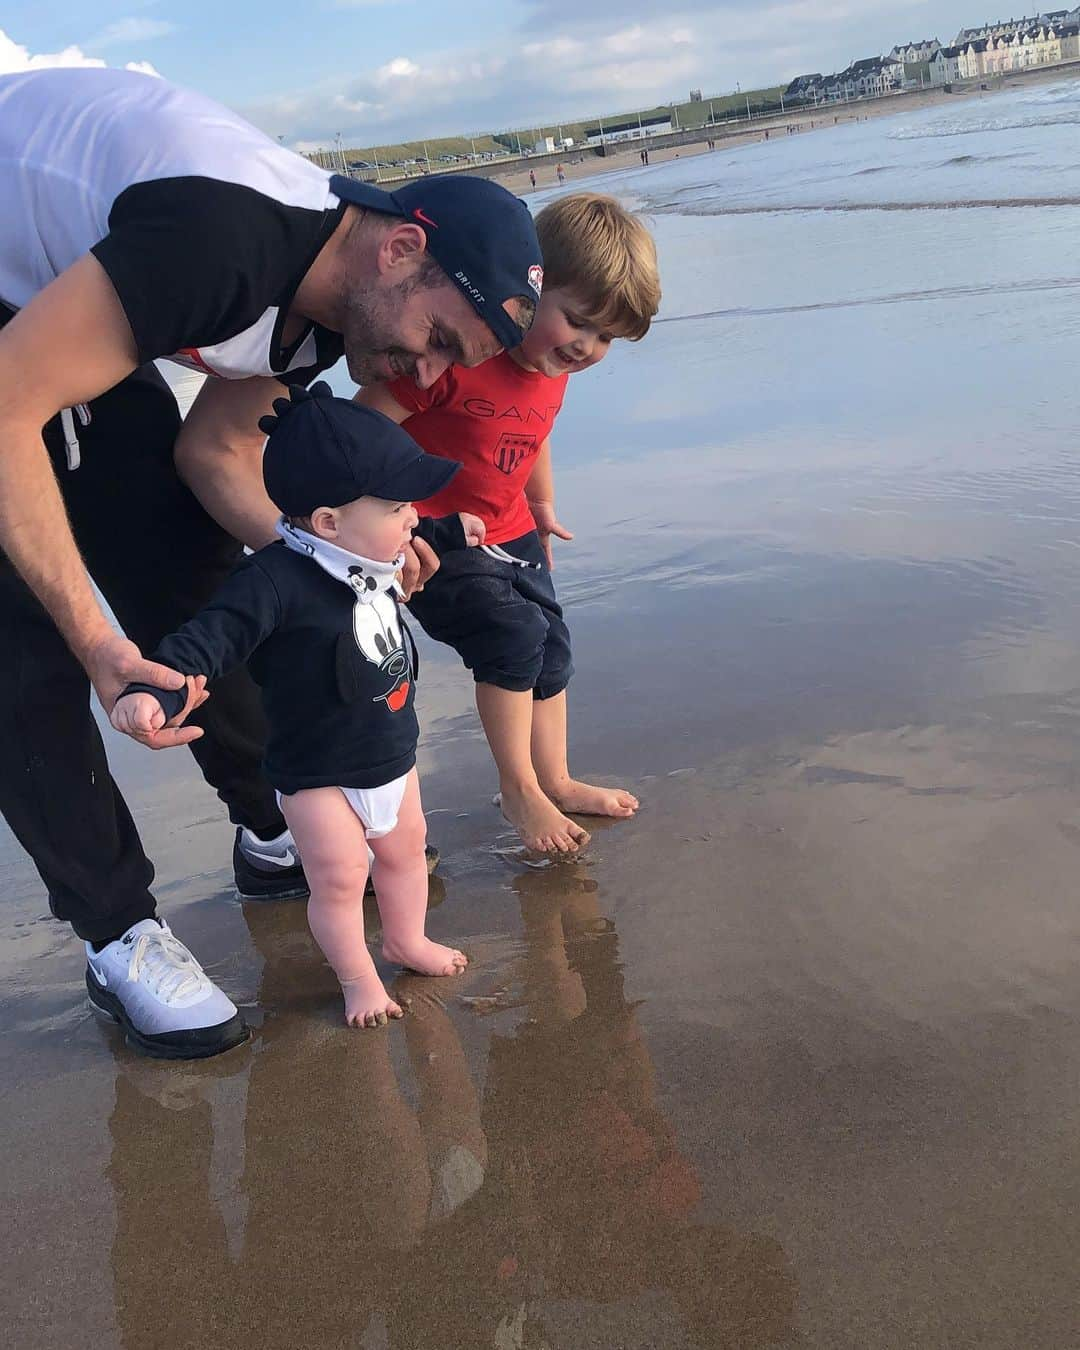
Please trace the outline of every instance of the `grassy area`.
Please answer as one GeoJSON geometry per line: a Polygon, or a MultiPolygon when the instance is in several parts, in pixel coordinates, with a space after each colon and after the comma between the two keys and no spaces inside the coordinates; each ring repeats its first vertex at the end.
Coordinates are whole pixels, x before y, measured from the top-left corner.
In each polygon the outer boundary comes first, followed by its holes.
{"type": "MultiPolygon", "coordinates": [[[[531,149],[537,140],[545,137],[572,138],[577,143],[584,141],[586,130],[597,126],[599,119],[595,118],[475,136],[429,137],[426,141],[344,148],[346,161],[388,166],[429,159],[435,164],[441,155],[467,157],[474,151],[479,155],[517,153],[519,138],[522,150],[531,149]]],[[[676,112],[679,128],[691,129],[745,113],[748,97],[752,111],[778,102],[783,86],[715,96],[696,101],[603,115],[604,124],[630,121],[637,117],[668,116],[676,112]]],[[[329,168],[338,168],[337,152],[328,150],[311,157],[329,168]]]]}
{"type": "MultiPolygon", "coordinates": [[[[716,96],[698,101],[658,106],[602,115],[605,125],[632,121],[640,114],[642,119],[677,114],[678,126],[682,129],[693,129],[704,125],[711,120],[718,121],[740,114],[745,116],[748,97],[752,112],[763,106],[778,103],[785,85],[770,88],[716,96]]],[[[575,142],[584,141],[586,129],[596,129],[599,117],[588,119],[497,133],[495,139],[516,152],[519,135],[522,148],[530,148],[538,139],[547,136],[557,139],[561,136],[573,138],[575,142]]]]}
{"type": "MultiPolygon", "coordinates": [[[[434,162],[441,155],[468,156],[475,147],[476,154],[506,154],[505,148],[487,134],[474,137],[431,137],[426,142],[422,141],[362,147],[348,147],[343,150],[347,161],[361,161],[382,166],[411,160],[424,161],[427,156],[434,162]]],[[[336,151],[325,151],[312,157],[326,167],[338,168],[336,151]]]]}

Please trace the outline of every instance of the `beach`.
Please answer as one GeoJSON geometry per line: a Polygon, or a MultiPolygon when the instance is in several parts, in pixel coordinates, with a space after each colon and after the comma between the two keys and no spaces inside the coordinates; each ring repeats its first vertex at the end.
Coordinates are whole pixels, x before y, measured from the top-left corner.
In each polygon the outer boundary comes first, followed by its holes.
{"type": "Polygon", "coordinates": [[[491,801],[497,787],[463,673],[448,652],[421,638],[421,783],[441,866],[432,883],[429,935],[467,950],[470,970],[455,982],[396,977],[410,1014],[383,1032],[346,1031],[333,978],[308,936],[302,904],[238,904],[231,890],[231,826],[187,754],[108,743],[153,861],[163,914],[250,1020],[252,1043],[208,1063],[162,1064],[137,1057],[85,1008],[82,946],[48,916],[40,881],[8,835],[0,848],[6,903],[0,916],[5,1262],[0,1288],[11,1344],[36,1350],[359,1346],[363,1350],[694,1350],[946,1348],[1059,1350],[1076,1342],[1080,1085],[1080,498],[1071,356],[1077,333],[1080,84],[1058,78],[816,130],[619,168],[592,180],[644,212],[657,236],[665,296],[654,331],[571,382],[554,445],[560,517],[577,537],[558,549],[555,578],[576,644],[570,736],[574,772],[632,789],[644,804],[632,822],[600,823],[580,860],[556,863],[525,856],[491,801]]]}

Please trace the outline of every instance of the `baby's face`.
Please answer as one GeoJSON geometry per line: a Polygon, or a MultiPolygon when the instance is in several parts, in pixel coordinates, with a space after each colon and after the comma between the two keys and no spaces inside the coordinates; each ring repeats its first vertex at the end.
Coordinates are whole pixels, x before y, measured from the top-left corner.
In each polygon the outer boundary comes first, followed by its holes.
{"type": "Polygon", "coordinates": [[[550,287],[544,290],[532,325],[517,351],[531,367],[550,377],[579,372],[601,361],[607,353],[615,334],[601,329],[588,314],[582,302],[570,288],[550,287]]]}
{"type": "Polygon", "coordinates": [[[413,530],[418,522],[418,515],[412,503],[390,501],[374,497],[363,497],[333,509],[335,532],[329,536],[332,542],[351,552],[376,561],[389,562],[397,558],[411,538],[413,530]]]}

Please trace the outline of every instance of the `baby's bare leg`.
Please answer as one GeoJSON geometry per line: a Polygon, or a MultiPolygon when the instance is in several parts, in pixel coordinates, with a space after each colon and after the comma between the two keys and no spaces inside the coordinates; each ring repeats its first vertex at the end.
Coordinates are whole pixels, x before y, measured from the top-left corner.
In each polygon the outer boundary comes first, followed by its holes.
{"type": "Polygon", "coordinates": [[[421,804],[417,775],[415,769],[410,774],[395,828],[387,835],[369,840],[374,856],[372,874],[383,930],[383,952],[387,959],[429,976],[452,975],[460,973],[468,963],[462,952],[431,942],[424,933],[427,908],[428,879],[425,855],[426,825],[421,804]]]}
{"type": "Polygon", "coordinates": [[[388,1017],[402,1017],[401,1007],[389,997],[376,971],[364,937],[363,898],[368,869],[367,845],[363,826],[338,788],[308,789],[282,799],[283,812],[302,858],[310,890],[308,919],[312,934],[337,975],[344,993],[347,1024],[367,1027],[385,1025],[388,1017]]]}

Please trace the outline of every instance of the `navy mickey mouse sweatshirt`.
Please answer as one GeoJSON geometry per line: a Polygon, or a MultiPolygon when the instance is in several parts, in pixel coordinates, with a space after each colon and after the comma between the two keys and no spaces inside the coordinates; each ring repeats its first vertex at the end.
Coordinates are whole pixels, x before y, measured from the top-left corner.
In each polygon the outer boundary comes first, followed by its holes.
{"type": "MultiPolygon", "coordinates": [[[[352,586],[326,572],[318,563],[278,541],[245,558],[203,609],[157,647],[151,658],[187,675],[205,675],[211,681],[245,662],[260,690],[269,728],[264,770],[271,784],[285,796],[306,788],[329,786],[375,788],[406,774],[414,764],[419,730],[414,708],[416,668],[415,648],[400,616],[397,595],[370,580],[352,586]]],[[[422,520],[415,533],[440,552],[467,546],[458,516],[422,520]]],[[[145,692],[155,696],[170,719],[184,707],[186,690],[170,691],[141,683],[129,685],[123,693],[145,692]]]]}

